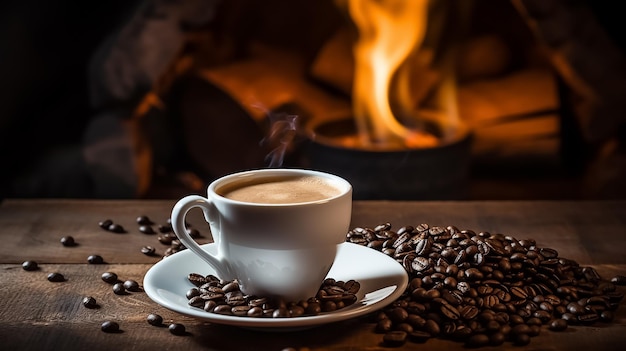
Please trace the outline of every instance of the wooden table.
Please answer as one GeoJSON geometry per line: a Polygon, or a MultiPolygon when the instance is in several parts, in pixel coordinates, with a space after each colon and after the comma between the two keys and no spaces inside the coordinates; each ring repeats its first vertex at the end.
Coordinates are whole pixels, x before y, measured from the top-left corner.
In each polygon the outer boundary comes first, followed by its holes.
{"type": "MultiPolygon", "coordinates": [[[[175,201],[5,200],[0,206],[0,350],[182,350],[199,349],[222,350],[281,350],[288,347],[307,350],[378,350],[389,349],[381,344],[382,336],[373,332],[374,325],[365,317],[295,332],[263,332],[201,322],[172,312],[156,304],[143,291],[121,296],[113,293],[111,287],[99,278],[104,271],[116,272],[121,279],[133,279],[140,282],[151,265],[159,261],[166,246],[159,243],[155,236],[139,233],[135,217],[145,214],[158,223],[165,223],[175,201]],[[166,329],[152,326],[146,322],[146,315],[157,312],[168,322],[183,323],[189,333],[185,336],[175,336],[166,329]],[[100,229],[98,222],[109,218],[127,228],[126,234],[114,234],[100,229]],[[121,333],[110,334],[100,331],[100,325],[107,319],[120,323],[121,333]],[[99,309],[87,309],[81,303],[83,296],[94,296],[100,305],[99,309]],[[61,272],[68,280],[61,283],[50,283],[45,277],[51,272],[61,272]],[[37,271],[24,271],[20,265],[27,260],[36,260],[41,268],[37,271]],[[107,262],[102,265],[87,264],[87,256],[100,254],[107,262]],[[79,245],[72,247],[61,246],[60,237],[72,235],[79,245]],[[155,246],[158,251],[155,257],[144,256],[139,250],[145,245],[155,246]]],[[[509,234],[521,239],[534,237],[539,245],[558,249],[560,256],[575,260],[582,265],[591,265],[605,278],[626,273],[626,202],[354,202],[352,226],[372,226],[389,221],[395,228],[422,223],[509,234]]],[[[620,350],[626,347],[626,308],[620,305],[613,323],[571,327],[565,332],[552,332],[546,328],[525,347],[515,347],[507,341],[501,349],[556,350],[620,350]]],[[[423,344],[406,343],[403,348],[409,350],[446,350],[463,349],[463,344],[440,339],[432,339],[423,344]]],[[[204,233],[204,241],[209,241],[210,235],[199,213],[192,213],[189,222],[204,233]]]]}

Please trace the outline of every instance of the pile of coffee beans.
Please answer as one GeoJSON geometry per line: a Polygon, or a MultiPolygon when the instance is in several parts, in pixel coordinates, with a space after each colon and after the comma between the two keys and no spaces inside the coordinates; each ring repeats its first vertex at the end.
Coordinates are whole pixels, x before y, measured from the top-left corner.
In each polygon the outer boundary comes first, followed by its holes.
{"type": "Polygon", "coordinates": [[[433,336],[466,343],[466,347],[498,346],[508,341],[516,345],[527,345],[531,337],[539,334],[543,325],[554,331],[563,331],[570,325],[589,325],[599,322],[611,322],[624,294],[615,287],[622,278],[615,277],[610,281],[603,279],[593,267],[581,267],[576,261],[560,257],[556,249],[539,247],[533,239],[520,240],[508,235],[460,230],[454,226],[442,227],[425,224],[401,227],[396,232],[388,222],[372,228],[353,227],[347,234],[346,241],[377,250],[393,258],[403,266],[409,276],[409,285],[401,297],[375,315],[376,332],[384,333],[383,342],[389,346],[401,346],[407,341],[424,342],[433,336]]]}
{"type": "Polygon", "coordinates": [[[188,280],[196,286],[188,291],[186,295],[189,305],[203,309],[207,312],[234,316],[266,318],[285,318],[317,315],[323,312],[331,312],[353,304],[357,299],[356,294],[360,288],[360,283],[353,280],[345,281],[337,281],[328,277],[321,285],[317,295],[306,300],[295,302],[286,302],[270,298],[245,295],[240,289],[239,284],[236,280],[224,281],[213,275],[204,276],[196,273],[188,274],[188,280]]]}

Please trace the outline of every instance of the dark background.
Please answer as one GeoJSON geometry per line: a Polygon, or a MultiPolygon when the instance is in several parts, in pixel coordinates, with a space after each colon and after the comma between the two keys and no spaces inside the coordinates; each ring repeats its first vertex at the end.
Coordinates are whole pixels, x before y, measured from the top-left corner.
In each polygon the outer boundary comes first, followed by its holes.
{"type": "MultiPolygon", "coordinates": [[[[88,65],[95,51],[109,35],[132,15],[141,1],[115,0],[97,2],[91,1],[65,0],[58,1],[26,0],[22,1],[4,1],[0,3],[0,165],[0,199],[8,197],[96,197],[90,189],[93,181],[82,165],[81,145],[84,131],[91,118],[99,112],[89,102],[88,65]],[[40,184],[41,175],[51,174],[57,183],[52,186],[40,184]]],[[[626,47],[623,14],[615,9],[614,1],[577,1],[588,6],[620,49],[626,47]]],[[[156,198],[167,192],[150,194],[156,198]]],[[[238,31],[255,30],[244,26],[238,31]]]]}

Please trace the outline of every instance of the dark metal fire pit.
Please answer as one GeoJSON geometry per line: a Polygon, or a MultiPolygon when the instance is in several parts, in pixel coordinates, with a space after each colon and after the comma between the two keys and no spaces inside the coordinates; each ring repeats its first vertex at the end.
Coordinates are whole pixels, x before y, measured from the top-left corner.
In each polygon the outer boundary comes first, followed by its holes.
{"type": "Polygon", "coordinates": [[[471,134],[466,128],[448,141],[443,141],[438,147],[391,151],[369,150],[345,147],[336,142],[340,137],[356,134],[356,128],[352,119],[340,119],[308,128],[308,142],[305,151],[305,162],[308,167],[336,174],[345,178],[353,185],[353,198],[359,200],[447,200],[462,199],[466,197],[466,186],[469,169],[471,134]]]}

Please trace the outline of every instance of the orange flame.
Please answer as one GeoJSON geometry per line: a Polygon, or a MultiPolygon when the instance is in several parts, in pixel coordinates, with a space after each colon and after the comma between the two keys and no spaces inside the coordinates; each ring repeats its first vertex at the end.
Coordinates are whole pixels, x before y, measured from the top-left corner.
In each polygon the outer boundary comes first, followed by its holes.
{"type": "MultiPolygon", "coordinates": [[[[438,142],[436,137],[424,131],[408,128],[397,120],[392,110],[389,99],[390,89],[397,93],[398,103],[402,104],[399,110],[408,111],[412,109],[406,105],[411,103],[409,91],[410,82],[407,74],[411,70],[401,69],[407,59],[423,42],[426,32],[427,19],[429,0],[348,0],[347,7],[350,15],[359,31],[359,39],[354,47],[355,71],[353,90],[353,110],[362,145],[370,147],[399,145],[410,148],[435,146],[438,142]],[[403,75],[399,75],[395,81],[396,86],[392,87],[392,79],[399,70],[403,75]]],[[[420,55],[417,59],[428,60],[428,55],[420,55]]]]}

